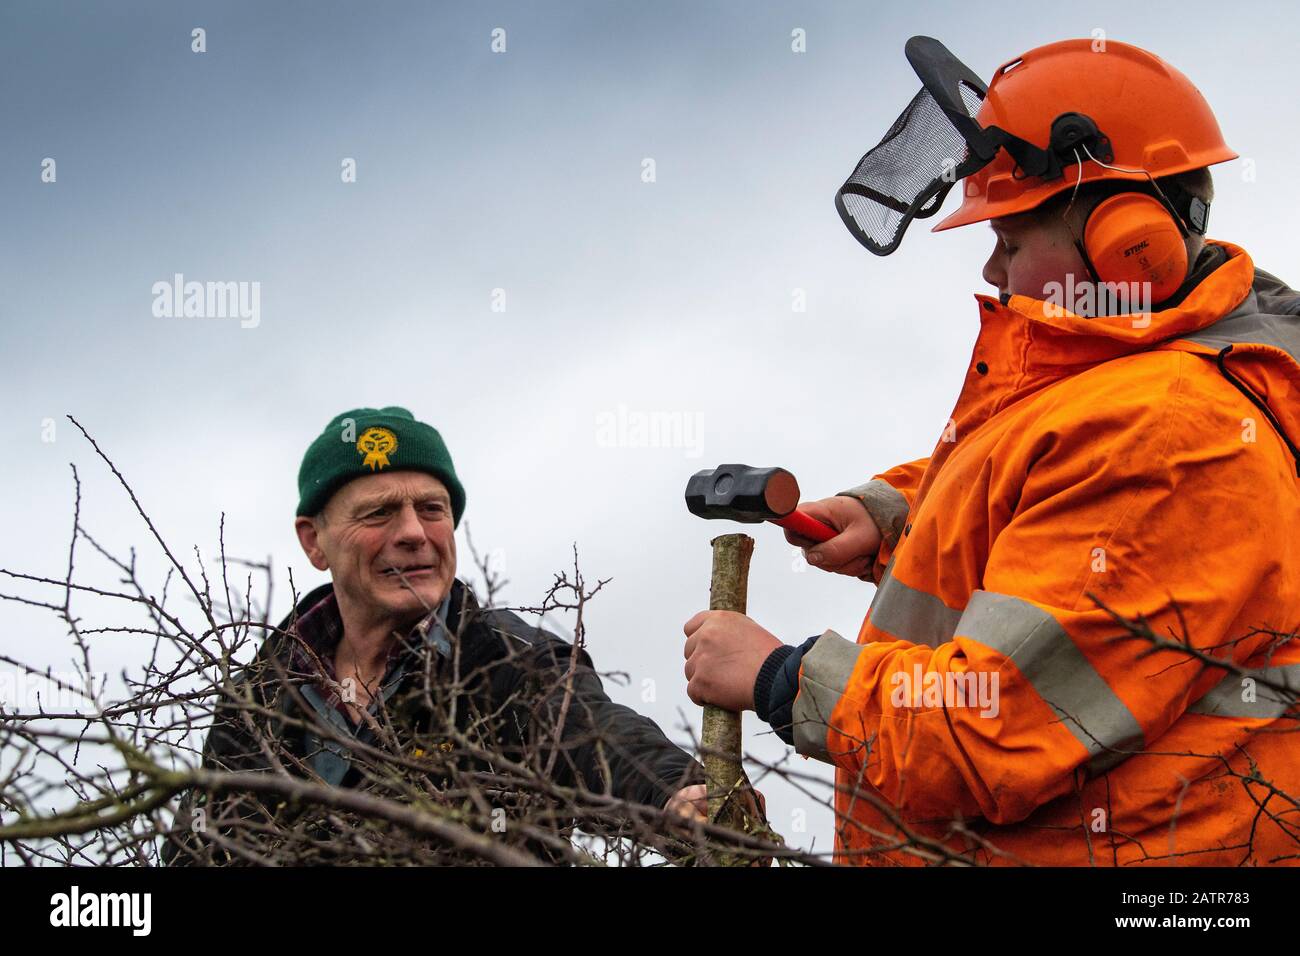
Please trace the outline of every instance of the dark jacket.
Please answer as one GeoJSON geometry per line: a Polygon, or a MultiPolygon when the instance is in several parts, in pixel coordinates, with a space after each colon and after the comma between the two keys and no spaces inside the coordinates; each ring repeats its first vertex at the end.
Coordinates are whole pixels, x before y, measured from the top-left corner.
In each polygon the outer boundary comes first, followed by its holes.
{"type": "MultiPolygon", "coordinates": [[[[580,786],[595,792],[661,809],[679,787],[703,781],[703,770],[692,757],[669,741],[653,721],[609,699],[586,651],[578,654],[567,711],[563,705],[573,646],[508,611],[481,609],[469,588],[457,580],[453,583],[442,647],[429,640],[413,650],[404,673],[395,678],[385,708],[404,755],[422,758],[443,751],[456,753],[429,774],[440,788],[465,771],[493,772],[491,756],[464,754],[464,748],[446,739],[452,727],[485,753],[544,769],[550,764],[547,779],[562,787],[580,786]],[[563,722],[558,749],[554,744],[562,710],[563,722]]],[[[272,766],[244,723],[249,718],[282,748],[286,767],[295,757],[317,767],[323,739],[311,731],[251,711],[224,693],[203,751],[203,766],[217,771],[272,771],[272,766]]],[[[303,693],[307,682],[300,673],[284,676],[293,621],[332,592],[328,583],[305,596],[294,611],[264,643],[254,661],[235,678],[236,689],[274,714],[322,723],[303,693]]],[[[207,795],[187,794],[162,853],[164,864],[194,862],[177,844],[194,847],[189,814],[207,795]]],[[[283,810],[274,798],[229,797],[241,806],[239,817],[271,815],[283,810]]],[[[355,765],[335,774],[343,788],[370,785],[355,765]]],[[[355,738],[376,747],[376,736],[363,724],[355,738]]],[[[208,812],[213,822],[229,818],[230,803],[208,812]]],[[[218,846],[213,862],[230,862],[218,846]]]]}

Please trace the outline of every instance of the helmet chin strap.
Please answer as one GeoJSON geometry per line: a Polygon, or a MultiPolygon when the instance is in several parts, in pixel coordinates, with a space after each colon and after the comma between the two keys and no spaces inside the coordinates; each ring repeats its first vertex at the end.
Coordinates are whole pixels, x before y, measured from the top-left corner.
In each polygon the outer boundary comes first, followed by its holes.
{"type": "MultiPolygon", "coordinates": [[[[1076,147],[1074,151],[1078,171],[1076,181],[1071,194],[1070,199],[1062,213],[1062,219],[1074,240],[1074,245],[1086,267],[1091,280],[1095,283],[1100,283],[1101,280],[1087,252],[1082,237],[1077,234],[1069,220],[1068,216],[1073,206],[1082,182],[1082,168],[1083,160],[1076,147]]],[[[1086,144],[1082,148],[1087,152],[1086,144]]]]}

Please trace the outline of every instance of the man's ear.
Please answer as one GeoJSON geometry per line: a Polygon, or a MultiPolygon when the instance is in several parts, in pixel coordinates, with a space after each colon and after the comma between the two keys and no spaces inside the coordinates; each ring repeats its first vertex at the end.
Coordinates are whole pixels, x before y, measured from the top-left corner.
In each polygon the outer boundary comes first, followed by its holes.
{"type": "Polygon", "coordinates": [[[319,534],[316,522],[321,519],[303,516],[295,518],[295,528],[300,544],[312,565],[318,570],[325,571],[329,568],[328,560],[325,553],[320,545],[319,534]]]}

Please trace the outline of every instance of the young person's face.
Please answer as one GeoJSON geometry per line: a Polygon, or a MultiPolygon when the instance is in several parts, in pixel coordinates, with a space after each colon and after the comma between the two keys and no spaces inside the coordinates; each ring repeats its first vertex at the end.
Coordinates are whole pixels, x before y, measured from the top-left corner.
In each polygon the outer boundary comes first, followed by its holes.
{"type": "Polygon", "coordinates": [[[1042,299],[1048,296],[1050,284],[1055,283],[1064,288],[1071,273],[1076,287],[1091,280],[1086,266],[1075,245],[1075,236],[1060,213],[1043,215],[1031,212],[990,220],[995,239],[995,247],[983,270],[983,279],[997,288],[1000,296],[1019,295],[1042,299]]]}

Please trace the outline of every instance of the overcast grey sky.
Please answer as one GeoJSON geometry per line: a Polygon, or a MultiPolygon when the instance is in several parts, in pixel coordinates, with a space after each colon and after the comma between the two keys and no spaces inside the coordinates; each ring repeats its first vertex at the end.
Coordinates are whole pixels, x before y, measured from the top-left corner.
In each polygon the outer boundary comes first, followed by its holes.
{"type": "MultiPolygon", "coordinates": [[[[832,207],[834,192],[918,89],[902,48],[913,33],[936,35],[983,77],[1027,48],[1096,31],[1149,48],[1189,75],[1207,97],[1240,160],[1218,167],[1210,236],[1242,244],[1261,266],[1294,283],[1296,9],[1286,3],[1129,4],[753,2],[560,3],[9,3],[0,9],[0,345],[4,353],[0,566],[61,576],[71,522],[71,461],[80,469],[87,526],[113,547],[139,547],[145,581],[161,588],[165,565],[130,504],[64,415],[74,414],[116,461],[178,556],[214,555],[221,514],[230,553],[274,560],[281,570],[276,615],[288,612],[287,566],[303,590],[324,579],[305,562],[292,531],[296,470],[308,442],[342,409],[400,403],[443,431],[469,495],[465,523],[510,579],[508,602],[536,604],[577,543],[586,576],[613,579],[588,610],[589,646],[599,668],[627,673],[610,691],[684,740],[683,716],[699,727],[682,678],[682,623],[707,604],[710,537],[723,529],[688,515],[681,494],[691,472],[726,460],[787,466],[809,497],[823,497],[931,450],[955,400],[979,324],[973,298],[992,236],[982,224],[936,235],[918,223],[894,257],[874,259],[849,236],[832,207]],[[259,322],[155,316],[153,287],[180,272],[187,280],[259,283],[259,322]],[[682,426],[672,447],[636,447],[638,415],[682,426]],[[206,53],[191,52],[193,28],[206,30],[206,53]],[[806,30],[806,53],[790,49],[794,29],[806,30]],[[491,51],[495,29],[505,30],[506,52],[491,51]],[[356,182],[341,181],[345,160],[355,160],[356,182]],[[42,181],[44,160],[55,160],[56,181],[42,181]]],[[[855,637],[873,588],[808,569],[775,528],[757,528],[750,614],[789,643],[831,627],[855,637]]],[[[60,629],[35,611],[4,604],[0,652],[66,668],[71,649],[60,629]]],[[[832,816],[786,785],[766,787],[774,825],[793,843],[830,848],[832,816]]],[[[121,634],[96,639],[99,664],[113,671],[140,661],[143,649],[121,634]]],[[[749,715],[745,746],[771,760],[786,750],[749,715]]],[[[87,560],[87,579],[112,580],[87,560]]]]}

